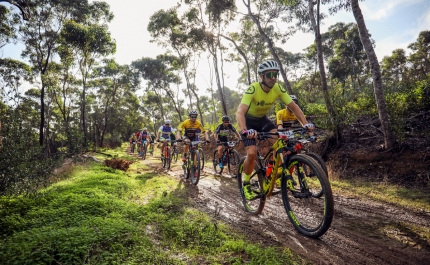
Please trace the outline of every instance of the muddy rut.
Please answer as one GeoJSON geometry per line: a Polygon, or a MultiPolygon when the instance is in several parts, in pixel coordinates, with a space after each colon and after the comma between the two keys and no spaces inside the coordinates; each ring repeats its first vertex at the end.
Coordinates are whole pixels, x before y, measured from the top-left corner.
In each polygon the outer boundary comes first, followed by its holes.
{"type": "Polygon", "coordinates": [[[430,264],[430,239],[421,237],[408,228],[412,225],[426,231],[430,230],[430,213],[423,211],[414,211],[397,206],[373,201],[357,197],[348,197],[341,194],[334,194],[335,208],[335,214],[331,227],[326,234],[319,239],[308,238],[296,232],[285,213],[280,196],[276,196],[269,198],[262,213],[258,216],[252,216],[245,212],[241,200],[236,180],[227,174],[218,175],[214,174],[211,162],[207,161],[203,173],[197,186],[192,185],[189,181],[182,178],[181,162],[173,163],[170,170],[161,169],[161,161],[156,157],[150,157],[146,160],[138,162],[146,164],[156,171],[161,171],[181,179],[185,182],[190,194],[194,198],[198,208],[219,220],[230,224],[252,241],[264,244],[288,247],[308,261],[313,264],[430,264]]]}

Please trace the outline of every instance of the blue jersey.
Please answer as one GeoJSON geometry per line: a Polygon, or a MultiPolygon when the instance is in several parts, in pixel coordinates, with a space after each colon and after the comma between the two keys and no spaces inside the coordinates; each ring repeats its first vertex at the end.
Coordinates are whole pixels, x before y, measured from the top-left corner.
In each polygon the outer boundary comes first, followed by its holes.
{"type": "Polygon", "coordinates": [[[167,126],[167,127],[164,125],[162,125],[159,129],[158,131],[161,132],[161,137],[165,139],[170,139],[170,135],[172,132],[172,128],[171,126],[167,126]]]}

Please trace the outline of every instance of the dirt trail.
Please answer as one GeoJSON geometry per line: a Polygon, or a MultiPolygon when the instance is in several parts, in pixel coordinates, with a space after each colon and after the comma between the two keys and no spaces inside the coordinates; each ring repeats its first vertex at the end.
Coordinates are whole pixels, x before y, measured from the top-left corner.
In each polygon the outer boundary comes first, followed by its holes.
{"type": "MultiPolygon", "coordinates": [[[[394,205],[377,202],[356,197],[346,197],[335,193],[335,214],[331,227],[326,234],[319,239],[308,238],[295,231],[286,214],[279,196],[271,197],[267,202],[262,214],[258,216],[252,216],[245,212],[239,194],[236,180],[225,174],[221,176],[214,174],[211,162],[206,162],[205,169],[197,186],[193,186],[188,180],[184,180],[190,187],[190,196],[194,197],[199,209],[210,214],[219,220],[230,224],[246,235],[249,240],[269,245],[286,246],[314,264],[430,264],[430,239],[423,238],[408,229],[404,224],[411,224],[427,231],[430,229],[430,212],[417,212],[394,205]]],[[[173,163],[171,169],[165,172],[175,177],[182,179],[181,162],[173,163]]],[[[139,160],[157,171],[162,170],[159,158],[151,157],[145,161],[139,160]]]]}

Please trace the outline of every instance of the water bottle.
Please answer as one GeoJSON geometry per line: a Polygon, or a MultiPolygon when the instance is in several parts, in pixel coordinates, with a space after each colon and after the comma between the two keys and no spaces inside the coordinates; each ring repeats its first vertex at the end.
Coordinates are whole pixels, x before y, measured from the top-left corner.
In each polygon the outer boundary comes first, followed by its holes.
{"type": "Polygon", "coordinates": [[[266,178],[270,178],[270,176],[272,172],[273,168],[273,162],[269,161],[267,165],[266,172],[266,178]]]}
{"type": "Polygon", "coordinates": [[[225,164],[226,158],[225,154],[224,156],[223,154],[222,159],[223,164],[225,164]]]}

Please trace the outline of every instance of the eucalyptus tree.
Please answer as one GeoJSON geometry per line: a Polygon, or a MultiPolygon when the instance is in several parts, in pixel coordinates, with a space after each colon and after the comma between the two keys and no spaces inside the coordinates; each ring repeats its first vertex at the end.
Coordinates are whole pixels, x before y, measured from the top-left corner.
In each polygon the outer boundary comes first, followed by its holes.
{"type": "Polygon", "coordinates": [[[411,65],[411,74],[415,81],[424,80],[430,71],[430,30],[425,30],[420,32],[416,42],[409,44],[408,48],[412,50],[412,52],[409,57],[409,61],[411,65]]]}
{"type": "MultiPolygon", "coordinates": [[[[97,64],[99,60],[111,54],[115,53],[116,49],[116,45],[115,40],[112,39],[107,24],[95,24],[91,21],[87,24],[78,23],[72,20],[68,20],[64,25],[61,34],[61,42],[74,50],[75,55],[74,55],[78,62],[78,66],[80,71],[82,83],[81,104],[81,115],[80,122],[83,134],[84,134],[84,145],[86,146],[87,133],[86,104],[87,82],[91,72],[97,64]]],[[[112,15],[105,9],[104,19],[108,22],[112,19],[112,15]]]]}
{"type": "Polygon", "coordinates": [[[88,21],[89,19],[98,20],[103,12],[99,11],[108,8],[104,2],[92,2],[91,4],[86,0],[79,1],[57,0],[42,0],[38,1],[27,1],[30,11],[32,15],[32,19],[22,23],[19,29],[20,38],[25,47],[22,53],[23,57],[28,59],[30,63],[39,75],[41,84],[40,91],[40,115],[39,138],[39,144],[44,145],[45,110],[44,108],[45,92],[46,86],[44,77],[48,68],[48,64],[52,60],[52,56],[57,52],[59,35],[65,21],[71,19],[78,22],[88,21]]]}
{"type": "Polygon", "coordinates": [[[176,84],[180,81],[179,77],[173,71],[178,67],[177,63],[178,58],[170,55],[158,55],[155,59],[147,57],[132,62],[132,66],[136,69],[142,78],[147,81],[147,90],[153,92],[158,98],[157,102],[161,112],[161,118],[164,119],[169,115],[165,114],[164,103],[168,103],[169,106],[172,106],[181,118],[181,101],[177,101],[177,97],[170,87],[171,84],[176,84]]]}
{"type": "Polygon", "coordinates": [[[367,28],[359,5],[358,0],[350,0],[350,3],[353,14],[357,24],[360,35],[360,38],[366,52],[370,65],[372,75],[374,90],[375,97],[378,110],[379,117],[384,135],[385,144],[385,148],[389,149],[394,147],[396,139],[391,126],[390,117],[388,113],[385,101],[384,93],[379,63],[375,52],[373,48],[373,44],[369,36],[369,33],[367,28]]]}
{"type": "Polygon", "coordinates": [[[139,82],[137,75],[128,65],[120,65],[113,59],[104,59],[103,62],[104,66],[94,69],[93,79],[87,85],[96,89],[94,92],[96,96],[93,117],[95,142],[96,146],[102,147],[109,126],[112,134],[114,125],[113,127],[110,120],[119,115],[121,107],[126,98],[136,91],[136,88],[139,82]]]}
{"type": "Polygon", "coordinates": [[[241,75],[238,80],[240,84],[241,83],[249,85],[251,83],[258,80],[258,74],[257,69],[259,64],[263,59],[270,55],[265,46],[265,41],[254,25],[254,22],[247,16],[245,16],[240,19],[240,27],[237,32],[233,32],[228,34],[231,38],[231,42],[234,41],[237,50],[243,51],[241,58],[234,52],[229,55],[230,59],[235,61],[241,63],[245,62],[244,66],[239,69],[241,75]]]}
{"type": "Polygon", "coordinates": [[[407,67],[408,59],[405,49],[395,49],[390,56],[386,56],[382,59],[381,63],[381,67],[382,71],[381,74],[386,88],[392,91],[399,90],[400,86],[404,87],[409,85],[408,66],[407,67]]]}
{"type": "MultiPolygon", "coordinates": [[[[12,1],[14,0],[0,0],[0,3],[3,2],[9,3],[14,6],[18,8],[20,10],[23,20],[28,20],[31,18],[30,13],[30,0],[18,0],[12,1]]],[[[1,5],[0,7],[1,9],[1,5]]]]}
{"type": "Polygon", "coordinates": [[[188,12],[180,18],[177,11],[178,7],[174,7],[167,10],[160,10],[154,13],[151,17],[147,29],[153,39],[152,41],[156,43],[177,55],[179,58],[179,64],[183,72],[186,84],[186,94],[189,99],[189,107],[192,108],[194,107],[192,94],[197,102],[197,108],[199,109],[198,95],[196,91],[196,87],[192,80],[195,75],[195,68],[190,71],[190,63],[193,55],[199,54],[202,50],[202,43],[204,36],[200,30],[195,30],[192,23],[194,16],[188,12]]]}
{"type": "Polygon", "coordinates": [[[189,9],[185,13],[185,15],[189,20],[193,26],[192,30],[203,36],[204,43],[206,44],[206,48],[212,57],[213,68],[215,75],[215,79],[224,116],[227,115],[227,107],[225,101],[224,90],[224,82],[222,52],[223,48],[221,44],[220,39],[223,29],[228,25],[230,21],[234,20],[236,7],[234,0],[189,0],[185,2],[189,5],[189,9]]]}
{"type": "Polygon", "coordinates": [[[17,38],[16,27],[13,26],[18,23],[18,17],[11,14],[10,10],[3,5],[0,5],[0,48],[4,47],[6,44],[17,41],[17,38]]]}
{"type": "Polygon", "coordinates": [[[278,1],[268,0],[258,0],[254,3],[258,13],[254,13],[252,10],[251,0],[241,0],[247,9],[248,13],[247,14],[254,23],[267,45],[267,47],[270,51],[273,59],[277,61],[280,66],[280,72],[283,78],[285,87],[290,94],[293,94],[292,88],[288,79],[281,61],[275,50],[275,45],[274,41],[280,39],[284,43],[287,37],[295,32],[294,28],[289,28],[281,33],[276,32],[272,23],[276,23],[278,18],[285,22],[291,22],[293,18],[293,14],[290,9],[290,5],[284,5],[278,1]]]}

